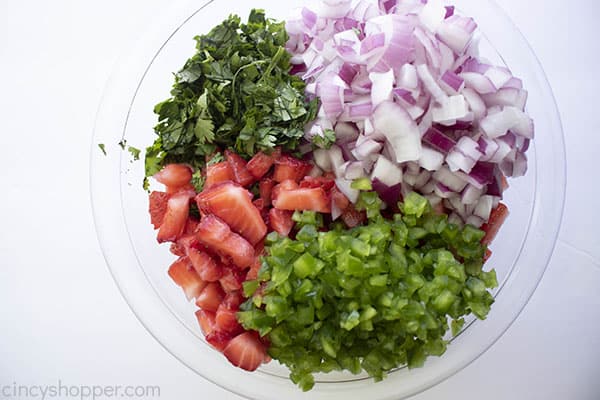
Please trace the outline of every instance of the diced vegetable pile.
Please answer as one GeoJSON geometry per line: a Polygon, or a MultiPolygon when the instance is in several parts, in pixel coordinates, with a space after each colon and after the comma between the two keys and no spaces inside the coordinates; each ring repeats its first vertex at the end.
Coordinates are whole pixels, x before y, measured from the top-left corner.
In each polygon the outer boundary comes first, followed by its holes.
{"type": "Polygon", "coordinates": [[[314,8],[305,7],[284,23],[267,19],[263,11],[253,9],[246,24],[234,15],[197,39],[197,52],[176,75],[171,97],[157,105],[156,141],[146,149],[146,187],[157,182],[165,187],[149,194],[149,212],[159,243],[171,242],[171,252],[177,256],[167,273],[197,307],[196,317],[208,343],[235,365],[251,372],[273,359],[289,367],[291,379],[304,391],[314,387],[314,373],[341,370],[365,372],[378,381],[398,366],[421,367],[429,355],[442,356],[450,337],[460,331],[468,315],[485,319],[494,300],[490,290],[497,286],[496,273],[482,269],[491,252],[488,248],[509,212],[501,200],[509,178],[526,172],[526,152],[533,135],[533,122],[524,111],[527,93],[507,68],[492,66],[477,55],[474,20],[460,16],[439,0],[400,0],[378,1],[323,0],[314,8]]]}

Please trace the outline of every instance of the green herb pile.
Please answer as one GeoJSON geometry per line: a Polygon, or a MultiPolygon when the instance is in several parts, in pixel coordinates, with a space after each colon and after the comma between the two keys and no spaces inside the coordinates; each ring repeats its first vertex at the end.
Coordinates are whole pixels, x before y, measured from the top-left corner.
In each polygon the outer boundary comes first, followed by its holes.
{"type": "Polygon", "coordinates": [[[196,37],[196,53],[175,76],[175,82],[171,92],[172,97],[156,105],[154,111],[158,116],[159,123],[154,127],[158,137],[146,152],[146,176],[151,176],[167,163],[184,162],[199,168],[203,166],[204,156],[212,154],[217,148],[234,148],[237,153],[243,156],[253,156],[259,149],[268,151],[276,146],[282,146],[284,150],[294,150],[303,134],[305,124],[314,119],[317,108],[317,100],[307,101],[304,95],[305,83],[298,77],[290,74],[290,56],[284,47],[288,38],[283,22],[276,22],[266,18],[262,10],[251,10],[247,24],[241,24],[239,16],[233,15],[214,28],[207,34],[196,37]]]}
{"type": "Polygon", "coordinates": [[[447,215],[435,215],[426,199],[415,193],[409,194],[399,206],[401,212],[385,219],[379,212],[381,202],[375,192],[362,192],[357,206],[367,211],[368,224],[348,230],[338,224],[328,231],[323,231],[320,215],[310,212],[294,214],[299,229],[294,240],[271,233],[267,239],[268,256],[264,257],[258,280],[246,282],[243,287],[249,299],[237,316],[245,328],[257,330],[270,341],[269,355],[290,368],[292,380],[306,391],[314,386],[313,373],[346,370],[356,374],[364,370],[377,381],[383,379],[390,370],[407,364],[409,368],[421,366],[429,355],[441,356],[446,350],[448,330],[457,335],[465,321],[463,317],[471,313],[481,319],[485,318],[494,299],[488,290],[497,286],[495,271],[482,272],[485,247],[479,242],[485,233],[469,225],[461,228],[447,221],[447,215]]]}

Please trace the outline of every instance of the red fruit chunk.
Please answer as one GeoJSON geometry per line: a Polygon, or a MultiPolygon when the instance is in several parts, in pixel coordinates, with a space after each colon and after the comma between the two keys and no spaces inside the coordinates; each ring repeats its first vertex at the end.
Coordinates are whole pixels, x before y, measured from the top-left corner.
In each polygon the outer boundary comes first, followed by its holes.
{"type": "Polygon", "coordinates": [[[247,275],[246,276],[246,280],[254,280],[258,278],[258,274],[262,265],[261,258],[257,257],[255,262],[252,265],[248,271],[247,275]]]}
{"type": "Polygon", "coordinates": [[[273,178],[277,182],[282,182],[288,179],[298,182],[308,174],[312,168],[312,165],[308,162],[286,155],[282,155],[279,159],[275,161],[275,166],[273,178]]]}
{"type": "Polygon", "coordinates": [[[229,343],[233,336],[235,336],[230,333],[216,330],[216,322],[215,325],[215,329],[205,337],[207,342],[216,349],[222,352],[229,343]]]}
{"type": "Polygon", "coordinates": [[[331,190],[332,203],[333,203],[342,211],[349,207],[350,203],[349,199],[334,185],[331,190]]]}
{"type": "Polygon", "coordinates": [[[233,309],[227,308],[224,304],[220,304],[216,312],[215,325],[216,330],[230,333],[234,335],[244,331],[243,327],[239,323],[236,316],[238,309],[233,309]]]}
{"type": "Polygon", "coordinates": [[[295,181],[291,180],[286,180],[274,186],[271,193],[271,203],[273,203],[278,196],[281,191],[298,189],[300,187],[299,186],[295,181]]]}
{"type": "Polygon", "coordinates": [[[208,254],[206,252],[200,251],[194,248],[188,248],[187,254],[194,268],[198,274],[204,281],[209,282],[214,282],[220,279],[223,274],[221,266],[208,254]]]}
{"type": "Polygon", "coordinates": [[[345,210],[341,213],[341,218],[348,228],[352,228],[357,226],[361,224],[366,221],[366,215],[364,212],[356,210],[352,205],[345,210]]]}
{"type": "Polygon", "coordinates": [[[234,291],[227,293],[222,303],[226,308],[233,310],[239,310],[239,307],[244,301],[245,300],[241,292],[241,290],[236,290],[238,291],[234,291]]]}
{"type": "Polygon", "coordinates": [[[200,293],[205,287],[208,284],[202,280],[192,267],[187,257],[182,257],[177,260],[169,267],[168,274],[176,284],[182,288],[188,300],[198,297],[200,293]]]}
{"type": "Polygon", "coordinates": [[[275,161],[274,155],[268,155],[259,150],[247,163],[246,168],[255,179],[261,179],[269,170],[275,161]]]}
{"type": "Polygon", "coordinates": [[[211,311],[210,312],[204,309],[195,311],[195,314],[201,329],[204,335],[208,335],[212,333],[215,328],[215,313],[211,311]]]}
{"type": "Polygon", "coordinates": [[[224,349],[223,353],[232,364],[245,370],[250,371],[256,370],[267,358],[266,347],[259,339],[255,333],[251,332],[245,332],[233,338],[224,349]]]}
{"type": "Polygon", "coordinates": [[[241,235],[252,244],[254,244],[261,240],[266,234],[267,228],[258,209],[252,203],[252,194],[247,190],[232,182],[224,182],[204,191],[196,196],[196,201],[200,210],[206,213],[214,214],[228,224],[231,229],[241,235]]]}
{"type": "Polygon", "coordinates": [[[264,178],[259,184],[259,195],[262,200],[263,200],[265,206],[270,206],[271,204],[271,196],[273,188],[275,184],[275,183],[272,178],[264,178]]]}
{"type": "Polygon", "coordinates": [[[206,286],[199,295],[196,300],[196,305],[206,311],[216,312],[219,306],[223,301],[225,297],[225,293],[218,282],[210,282],[206,286]]]}
{"type": "Polygon", "coordinates": [[[492,255],[492,251],[488,248],[486,248],[483,259],[484,262],[488,262],[487,261],[492,255]]]}
{"type": "Polygon", "coordinates": [[[176,242],[171,245],[170,251],[174,254],[180,256],[184,256],[188,255],[189,249],[198,247],[199,243],[196,237],[195,233],[186,234],[184,229],[184,235],[179,238],[176,242]]]}
{"type": "Polygon", "coordinates": [[[254,249],[250,243],[241,236],[231,231],[228,225],[218,218],[212,215],[208,215],[201,220],[198,227],[197,236],[198,241],[214,252],[225,258],[231,259],[234,264],[240,268],[245,268],[251,265],[255,259],[254,249]]]}
{"type": "Polygon", "coordinates": [[[508,216],[509,212],[507,206],[500,202],[497,207],[493,209],[488,220],[480,229],[484,231],[485,235],[481,241],[482,244],[489,245],[493,240],[497,234],[500,228],[508,216]]]}
{"type": "Polygon", "coordinates": [[[229,266],[225,265],[222,269],[223,273],[219,281],[221,285],[226,292],[230,292],[240,290],[242,287],[242,283],[244,282],[246,273],[242,270],[233,266],[229,266]]]}
{"type": "Polygon", "coordinates": [[[214,185],[222,182],[229,181],[234,181],[235,179],[231,165],[226,161],[214,164],[208,166],[206,170],[206,179],[204,187],[209,188],[214,185]]]}
{"type": "Polygon", "coordinates": [[[189,210],[189,202],[190,196],[188,192],[175,193],[170,197],[167,203],[167,208],[156,239],[161,243],[167,241],[174,241],[182,235],[188,218],[189,210]]]}
{"type": "Polygon", "coordinates": [[[192,178],[192,171],[191,167],[185,164],[168,164],[162,168],[159,172],[154,175],[154,178],[159,182],[165,185],[168,193],[173,193],[189,185],[192,178]]]}
{"type": "Polygon", "coordinates": [[[277,195],[273,200],[273,207],[283,210],[310,210],[325,213],[331,213],[330,200],[325,191],[321,188],[297,188],[299,189],[287,190],[280,190],[277,195]]]}
{"type": "Polygon", "coordinates": [[[229,150],[225,150],[224,154],[227,161],[230,165],[232,169],[235,182],[236,182],[243,186],[247,186],[256,180],[246,168],[246,161],[241,157],[237,154],[229,150]]]}
{"type": "Polygon", "coordinates": [[[279,234],[284,237],[288,236],[294,226],[294,222],[292,218],[293,211],[282,210],[273,208],[269,210],[269,221],[271,228],[279,234]]]}
{"type": "Polygon", "coordinates": [[[306,176],[300,183],[300,188],[316,188],[320,187],[327,191],[332,189],[335,185],[334,179],[327,177],[322,176],[318,177],[306,176]]]}
{"type": "Polygon", "coordinates": [[[151,218],[151,222],[155,229],[158,229],[163,222],[164,216],[167,210],[167,203],[169,198],[169,194],[164,192],[156,191],[152,191],[149,196],[149,211],[151,218]]]}

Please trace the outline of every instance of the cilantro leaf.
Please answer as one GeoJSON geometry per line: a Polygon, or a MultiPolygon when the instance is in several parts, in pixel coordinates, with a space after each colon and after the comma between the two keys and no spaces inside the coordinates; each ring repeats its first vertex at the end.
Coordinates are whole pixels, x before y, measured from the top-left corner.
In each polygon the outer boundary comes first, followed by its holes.
{"type": "MultiPolygon", "coordinates": [[[[308,100],[304,94],[305,85],[301,78],[290,74],[291,67],[290,56],[284,48],[288,39],[284,23],[268,19],[263,10],[253,9],[244,24],[238,15],[232,15],[216,26],[206,34],[195,37],[196,51],[175,75],[170,97],[153,107],[158,121],[154,129],[157,136],[155,141],[146,151],[146,177],[151,176],[167,163],[175,162],[191,164],[197,171],[203,167],[205,157],[220,149],[233,148],[244,157],[249,158],[259,151],[269,151],[280,145],[284,150],[293,151],[303,136],[305,124],[315,118],[318,105],[316,99],[308,100]]],[[[123,140],[121,145],[124,149],[126,144],[123,140]]],[[[327,137],[324,146],[331,140],[327,137]]]]}

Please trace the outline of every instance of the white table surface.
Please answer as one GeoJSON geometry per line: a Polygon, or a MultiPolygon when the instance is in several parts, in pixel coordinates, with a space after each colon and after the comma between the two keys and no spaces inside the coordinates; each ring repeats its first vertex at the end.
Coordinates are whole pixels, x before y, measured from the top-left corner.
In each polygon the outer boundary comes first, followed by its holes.
{"type": "MultiPolygon", "coordinates": [[[[94,232],[88,193],[88,156],[95,113],[104,86],[117,59],[158,15],[184,0],[108,0],[100,1],[64,0],[4,0],[0,2],[0,210],[0,388],[4,385],[82,385],[160,385],[162,399],[240,399],[201,378],[178,362],[145,331],[122,298],[105,265],[94,232]]],[[[471,365],[439,385],[418,396],[414,400],[459,399],[597,400],[600,396],[600,256],[598,167],[600,143],[599,25],[600,3],[592,0],[555,1],[539,0],[499,0],[530,42],[545,69],[557,99],[566,137],[568,164],[568,188],[563,225],[555,253],[541,284],[523,313],[496,345],[471,365]]],[[[11,398],[9,393],[0,393],[0,398],[11,398]]]]}

